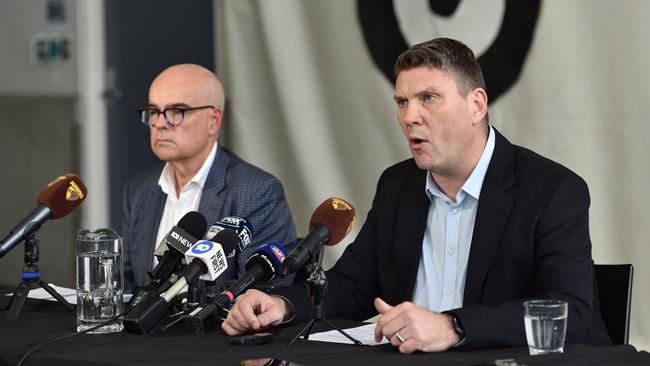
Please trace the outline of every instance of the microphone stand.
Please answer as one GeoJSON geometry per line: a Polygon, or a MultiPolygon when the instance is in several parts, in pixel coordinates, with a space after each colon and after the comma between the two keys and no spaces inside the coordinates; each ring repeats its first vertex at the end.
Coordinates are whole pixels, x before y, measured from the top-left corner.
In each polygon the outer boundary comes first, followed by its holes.
{"type": "MultiPolygon", "coordinates": [[[[185,320],[191,312],[202,304],[206,304],[206,294],[204,293],[205,286],[201,286],[198,280],[188,283],[186,296],[187,302],[182,304],[182,300],[178,301],[172,301],[170,304],[170,314],[166,319],[162,321],[158,328],[159,332],[164,332],[173,326],[182,321],[186,324],[185,320]]],[[[182,296],[182,293],[176,297],[182,296]]],[[[196,331],[192,333],[199,333],[196,331]]]]}
{"type": "Polygon", "coordinates": [[[362,346],[363,344],[332,323],[324,317],[324,306],[327,284],[327,279],[321,265],[324,250],[321,248],[318,259],[307,265],[307,269],[309,272],[309,277],[307,281],[312,307],[313,318],[307,324],[288,344],[290,347],[301,335],[307,341],[313,328],[316,323],[324,322],[331,327],[346,337],[357,346],[362,346]]]}
{"type": "Polygon", "coordinates": [[[39,286],[50,294],[70,312],[74,312],[75,308],[40,277],[40,271],[37,264],[39,257],[39,240],[34,233],[25,238],[24,255],[24,265],[21,276],[21,280],[17,286],[9,303],[4,310],[8,310],[6,321],[13,321],[17,319],[19,315],[31,289],[39,286]]]}

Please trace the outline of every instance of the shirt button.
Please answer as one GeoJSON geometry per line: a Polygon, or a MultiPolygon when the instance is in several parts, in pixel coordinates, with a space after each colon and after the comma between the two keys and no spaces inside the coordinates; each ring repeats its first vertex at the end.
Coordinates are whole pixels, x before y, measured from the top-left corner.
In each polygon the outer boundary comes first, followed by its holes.
{"type": "Polygon", "coordinates": [[[452,210],[452,214],[454,214],[454,215],[458,212],[458,208],[453,208],[452,210]]]}
{"type": "Polygon", "coordinates": [[[450,256],[454,255],[456,251],[455,250],[453,247],[449,247],[451,248],[448,248],[448,252],[447,252],[449,256],[450,256]]]}

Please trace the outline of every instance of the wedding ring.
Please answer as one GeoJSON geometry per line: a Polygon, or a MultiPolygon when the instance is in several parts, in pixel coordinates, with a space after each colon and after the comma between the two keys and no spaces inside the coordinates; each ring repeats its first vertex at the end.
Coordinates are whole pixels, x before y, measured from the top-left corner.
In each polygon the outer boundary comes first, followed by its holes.
{"type": "Polygon", "coordinates": [[[405,341],[405,340],[399,333],[398,331],[396,334],[395,332],[395,337],[401,342],[399,343],[404,343],[405,341]]]}

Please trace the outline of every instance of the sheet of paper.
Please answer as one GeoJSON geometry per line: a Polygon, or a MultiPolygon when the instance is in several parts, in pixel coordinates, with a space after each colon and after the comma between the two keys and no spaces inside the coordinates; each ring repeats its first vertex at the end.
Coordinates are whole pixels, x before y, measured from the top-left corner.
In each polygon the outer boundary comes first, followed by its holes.
{"type": "MultiPolygon", "coordinates": [[[[71,304],[76,304],[77,297],[76,296],[76,290],[68,288],[57,286],[53,284],[49,284],[51,288],[52,288],[71,304]]],[[[41,299],[51,301],[56,301],[56,299],[50,295],[47,291],[40,287],[30,290],[28,298],[41,299]]]]}
{"type": "MultiPolygon", "coordinates": [[[[390,343],[384,337],[379,343],[375,342],[374,337],[375,323],[371,323],[354,328],[344,329],[344,331],[352,337],[358,340],[363,344],[373,346],[390,343]]],[[[336,330],[335,330],[311,334],[309,340],[321,341],[326,342],[348,344],[353,344],[353,342],[336,330]]]]}
{"type": "MultiPolygon", "coordinates": [[[[66,300],[71,304],[76,304],[77,302],[76,290],[74,289],[58,286],[50,283],[49,285],[59,294],[66,300]]],[[[57,300],[41,287],[40,287],[30,290],[28,298],[39,299],[50,301],[55,301],[57,300]]],[[[131,298],[131,294],[123,294],[123,301],[126,302],[131,298]]],[[[6,296],[11,296],[14,294],[10,293],[6,296]]]]}

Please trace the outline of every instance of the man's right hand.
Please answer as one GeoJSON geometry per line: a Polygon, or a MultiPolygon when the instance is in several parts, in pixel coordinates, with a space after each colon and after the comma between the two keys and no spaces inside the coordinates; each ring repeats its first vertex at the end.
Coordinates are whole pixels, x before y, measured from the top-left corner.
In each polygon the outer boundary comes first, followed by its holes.
{"type": "Polygon", "coordinates": [[[236,335],[252,331],[254,331],[281,323],[288,312],[287,303],[283,298],[275,296],[270,296],[258,290],[251,289],[237,298],[235,304],[222,324],[222,329],[229,335],[236,335]]]}

